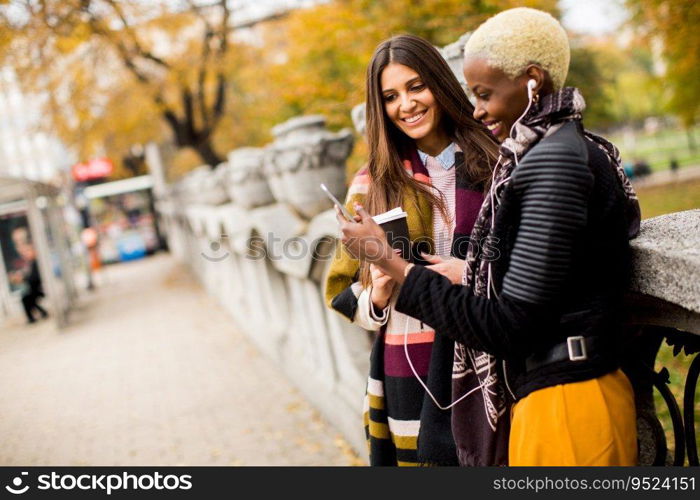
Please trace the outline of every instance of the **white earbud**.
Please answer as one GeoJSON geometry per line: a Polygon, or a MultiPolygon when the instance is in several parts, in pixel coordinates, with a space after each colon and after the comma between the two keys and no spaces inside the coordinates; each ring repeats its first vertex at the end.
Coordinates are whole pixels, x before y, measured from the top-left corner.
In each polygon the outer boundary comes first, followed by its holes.
{"type": "MultiPolygon", "coordinates": [[[[528,102],[527,106],[523,112],[517,120],[513,124],[510,129],[509,133],[509,137],[513,139],[513,132],[516,126],[521,119],[527,114],[531,107],[533,103],[537,101],[536,96],[534,92],[537,83],[535,79],[529,79],[526,85],[527,89],[528,97],[528,102]]],[[[514,160],[517,167],[518,164],[518,155],[514,154],[514,160]]]]}
{"type": "Polygon", "coordinates": [[[529,100],[532,100],[535,87],[536,87],[537,83],[534,79],[530,79],[527,83],[527,87],[528,95],[529,100]]]}

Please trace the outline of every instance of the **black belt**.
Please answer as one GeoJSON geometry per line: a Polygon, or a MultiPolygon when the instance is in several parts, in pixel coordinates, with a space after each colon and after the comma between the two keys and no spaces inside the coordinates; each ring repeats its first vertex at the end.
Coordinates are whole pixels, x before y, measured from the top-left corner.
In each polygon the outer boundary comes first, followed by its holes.
{"type": "Polygon", "coordinates": [[[574,362],[579,362],[587,360],[600,348],[600,340],[596,337],[571,336],[565,341],[556,345],[545,351],[536,353],[528,357],[525,362],[526,371],[534,370],[550,364],[566,360],[574,362]]]}

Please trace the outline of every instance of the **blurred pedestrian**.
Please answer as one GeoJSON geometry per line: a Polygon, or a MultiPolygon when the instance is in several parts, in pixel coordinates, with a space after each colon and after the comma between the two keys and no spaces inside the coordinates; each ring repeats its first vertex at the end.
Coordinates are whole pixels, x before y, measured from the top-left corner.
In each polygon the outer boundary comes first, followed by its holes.
{"type": "Polygon", "coordinates": [[[635,163],[633,167],[634,177],[637,178],[642,178],[647,176],[651,174],[652,170],[649,164],[646,160],[642,159],[638,159],[635,163]]]}
{"type": "Polygon", "coordinates": [[[37,319],[34,314],[35,310],[39,313],[42,319],[48,317],[48,312],[38,304],[38,300],[45,296],[43,290],[41,278],[38,267],[35,250],[29,238],[29,233],[26,227],[20,227],[12,231],[12,239],[16,250],[23,262],[23,268],[10,273],[10,281],[21,286],[22,302],[28,324],[35,323],[37,319]]]}
{"type": "Polygon", "coordinates": [[[81,240],[87,249],[89,257],[89,266],[92,271],[98,271],[101,267],[101,261],[99,253],[99,239],[98,232],[92,227],[87,227],[81,231],[81,240]]]}
{"type": "Polygon", "coordinates": [[[101,261],[99,253],[99,239],[98,232],[93,227],[89,226],[81,230],[81,240],[87,251],[88,257],[88,266],[87,271],[88,281],[87,290],[93,290],[95,286],[94,281],[94,273],[97,273],[101,267],[101,261]]]}
{"type": "Polygon", "coordinates": [[[671,176],[675,179],[678,175],[678,171],[679,165],[678,161],[675,157],[671,157],[670,163],[669,167],[671,172],[671,176]]]}

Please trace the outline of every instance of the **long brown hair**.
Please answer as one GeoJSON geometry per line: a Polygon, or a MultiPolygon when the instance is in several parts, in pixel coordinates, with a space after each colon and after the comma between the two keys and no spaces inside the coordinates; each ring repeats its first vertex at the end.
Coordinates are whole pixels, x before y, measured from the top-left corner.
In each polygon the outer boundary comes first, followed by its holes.
{"type": "MultiPolygon", "coordinates": [[[[366,202],[368,212],[374,215],[401,205],[406,194],[413,194],[424,197],[447,218],[447,209],[442,198],[434,194],[429,186],[416,180],[406,172],[402,164],[402,154],[415,146],[415,142],[396,127],[386,113],[381,84],[382,71],[391,63],[402,64],[414,70],[432,93],[441,111],[441,128],[463,151],[465,159],[464,166],[466,177],[473,183],[481,183],[487,189],[491,173],[491,165],[495,164],[498,147],[496,140],[487,130],[483,124],[472,117],[474,109],[449,66],[437,50],[428,41],[413,35],[397,35],[383,42],[375,50],[367,70],[366,87],[367,139],[369,147],[368,169],[370,181],[366,202]]],[[[362,264],[361,279],[364,286],[368,286],[371,282],[368,265],[362,264]]]]}

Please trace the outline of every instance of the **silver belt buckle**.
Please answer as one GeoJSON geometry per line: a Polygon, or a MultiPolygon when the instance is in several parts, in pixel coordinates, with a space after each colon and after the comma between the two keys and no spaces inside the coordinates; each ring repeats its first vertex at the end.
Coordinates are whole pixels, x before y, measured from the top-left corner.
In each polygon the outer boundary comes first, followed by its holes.
{"type": "Polygon", "coordinates": [[[580,361],[588,359],[587,354],[585,340],[583,336],[572,336],[567,338],[567,343],[569,359],[572,361],[580,361]],[[575,355],[574,350],[575,342],[577,342],[581,353],[580,355],[575,355]]]}

